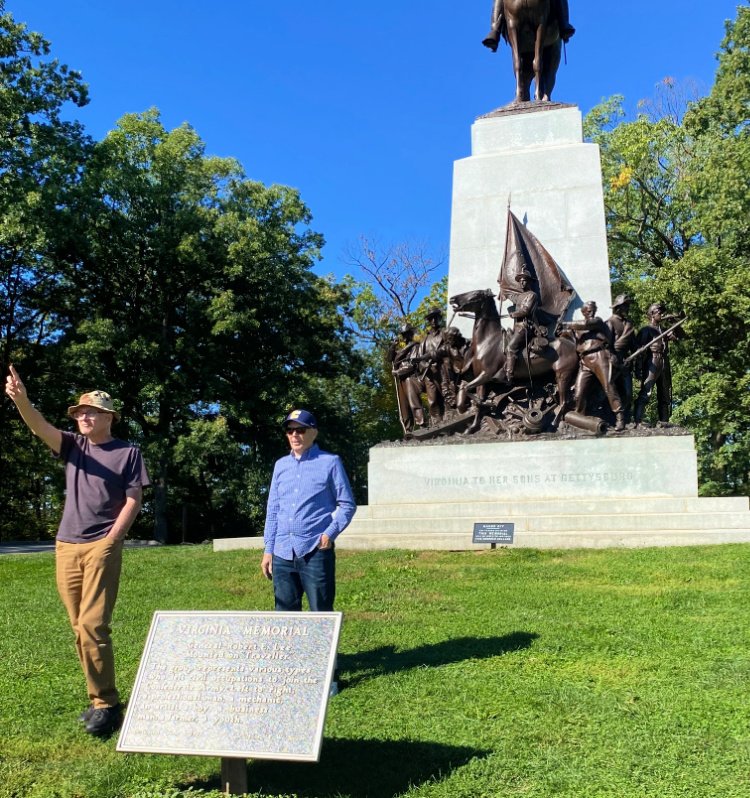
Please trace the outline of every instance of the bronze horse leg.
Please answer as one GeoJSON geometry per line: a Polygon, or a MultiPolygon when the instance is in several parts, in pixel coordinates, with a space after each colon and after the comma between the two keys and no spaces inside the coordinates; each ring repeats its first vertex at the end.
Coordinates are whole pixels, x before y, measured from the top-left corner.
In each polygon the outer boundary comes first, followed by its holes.
{"type": "Polygon", "coordinates": [[[542,76],[544,91],[543,100],[550,101],[556,82],[556,75],[560,64],[562,48],[562,44],[560,38],[557,41],[545,47],[543,57],[544,62],[542,76]]]}
{"type": "Polygon", "coordinates": [[[557,356],[551,365],[555,374],[558,393],[558,406],[560,411],[564,412],[570,404],[571,389],[578,370],[578,356],[573,341],[559,337],[551,346],[557,356]]]}
{"type": "Polygon", "coordinates": [[[485,371],[482,371],[479,375],[469,382],[462,385],[461,390],[466,397],[471,390],[476,389],[477,397],[480,402],[484,399],[485,387],[491,380],[493,375],[489,374],[485,371]]]}
{"type": "Polygon", "coordinates": [[[550,101],[559,62],[560,50],[560,41],[552,12],[550,0],[504,0],[504,9],[506,21],[506,36],[512,52],[514,73],[516,78],[516,92],[515,103],[530,101],[530,86],[532,79],[536,81],[534,97],[536,101],[550,101]]]}
{"type": "Polygon", "coordinates": [[[543,65],[544,43],[547,31],[546,22],[541,22],[536,29],[533,68],[535,83],[535,101],[549,100],[544,84],[543,75],[543,65]]]}
{"type": "Polygon", "coordinates": [[[530,100],[530,79],[526,81],[522,54],[520,51],[519,32],[514,20],[507,19],[507,35],[511,50],[513,62],[513,67],[516,80],[516,91],[515,102],[524,102],[530,100]]]}

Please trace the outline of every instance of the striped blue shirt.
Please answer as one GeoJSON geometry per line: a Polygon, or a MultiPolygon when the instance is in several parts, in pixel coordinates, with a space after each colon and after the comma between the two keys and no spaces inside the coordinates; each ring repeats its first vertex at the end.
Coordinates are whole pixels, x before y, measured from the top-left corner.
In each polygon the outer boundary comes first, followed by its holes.
{"type": "Polygon", "coordinates": [[[275,463],[269,494],[264,532],[265,553],[271,553],[283,559],[291,560],[296,556],[304,556],[316,548],[323,533],[333,540],[348,526],[357,509],[348,479],[341,460],[338,456],[319,449],[314,443],[298,460],[292,452],[275,463]]]}

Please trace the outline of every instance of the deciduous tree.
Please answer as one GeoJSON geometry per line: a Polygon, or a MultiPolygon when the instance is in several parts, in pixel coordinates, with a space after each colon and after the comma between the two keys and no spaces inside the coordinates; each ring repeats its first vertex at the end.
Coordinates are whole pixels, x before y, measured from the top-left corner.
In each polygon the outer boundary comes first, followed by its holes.
{"type": "MultiPolygon", "coordinates": [[[[79,296],[69,311],[69,330],[59,343],[66,363],[77,366],[79,379],[104,381],[123,402],[123,417],[141,443],[154,480],[153,505],[157,540],[176,539],[181,507],[170,500],[171,485],[180,485],[184,494],[192,485],[210,508],[234,515],[249,497],[227,496],[228,485],[208,477],[217,440],[226,441],[225,467],[268,475],[274,454],[279,451],[278,420],[297,402],[297,391],[312,374],[324,379],[351,369],[349,338],[343,328],[340,306],[349,300],[345,289],[316,276],[312,270],[322,238],[309,228],[310,215],[296,191],[282,186],[268,187],[247,179],[237,161],[206,156],[204,143],[189,125],[166,131],[156,111],[126,116],[96,148],[83,182],[79,205],[71,208],[70,223],[82,244],[74,265],[79,296]],[[195,453],[200,441],[211,443],[200,457],[195,453]]],[[[264,496],[254,496],[255,515],[259,517],[264,496]]]]}
{"type": "MultiPolygon", "coordinates": [[[[46,346],[59,332],[58,308],[66,302],[65,265],[57,257],[63,231],[61,209],[77,182],[91,145],[79,123],[64,120],[62,113],[65,106],[85,106],[88,92],[79,74],[50,57],[50,44],[39,34],[16,22],[0,1],[0,370],[3,379],[12,360],[23,374],[28,364],[34,364],[28,385],[47,414],[68,399],[65,386],[47,378],[46,346]]],[[[26,430],[20,431],[16,412],[4,401],[0,403],[0,505],[4,508],[0,525],[0,535],[41,534],[50,526],[45,508],[56,503],[56,492],[49,487],[54,483],[49,464],[31,444],[26,430]]]]}
{"type": "Polygon", "coordinates": [[[747,322],[750,305],[750,194],[747,189],[750,165],[750,9],[745,5],[738,7],[737,19],[729,23],[721,48],[715,85],[708,97],[687,105],[684,113],[655,119],[642,116],[633,122],[623,122],[617,97],[592,112],[587,119],[587,134],[601,146],[609,243],[615,289],[631,292],[642,315],[649,302],[663,299],[671,309],[684,311],[690,319],[685,326],[688,337],[673,362],[674,418],[695,432],[703,493],[747,493],[750,482],[750,439],[747,420],[750,416],[750,329],[747,322]]]}

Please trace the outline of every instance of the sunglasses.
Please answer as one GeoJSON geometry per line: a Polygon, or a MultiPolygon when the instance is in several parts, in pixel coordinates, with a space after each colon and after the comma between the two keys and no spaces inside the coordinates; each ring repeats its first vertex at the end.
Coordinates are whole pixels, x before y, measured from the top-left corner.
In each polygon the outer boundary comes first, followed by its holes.
{"type": "Polygon", "coordinates": [[[296,434],[303,436],[305,435],[309,428],[305,427],[290,427],[285,430],[287,436],[292,436],[296,434]]]}

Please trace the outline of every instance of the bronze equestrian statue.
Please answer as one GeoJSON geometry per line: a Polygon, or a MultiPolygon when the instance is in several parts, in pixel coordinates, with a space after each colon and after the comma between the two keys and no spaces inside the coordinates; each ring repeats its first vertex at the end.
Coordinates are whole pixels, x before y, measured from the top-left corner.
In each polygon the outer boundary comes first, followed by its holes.
{"type": "MultiPolygon", "coordinates": [[[[469,357],[474,378],[462,387],[459,396],[459,410],[463,410],[468,404],[468,395],[475,391],[480,402],[484,400],[488,386],[497,382],[502,390],[507,390],[506,362],[507,332],[502,328],[493,292],[489,290],[474,290],[450,297],[451,308],[458,313],[471,313],[475,318],[469,357]]],[[[552,372],[555,377],[559,406],[562,411],[567,405],[571,387],[578,367],[578,358],[574,342],[565,336],[554,339],[539,352],[532,354],[525,352],[519,353],[514,381],[543,376],[552,372]]]]}
{"type": "Polygon", "coordinates": [[[494,52],[497,48],[501,35],[511,47],[516,81],[515,103],[530,101],[530,81],[535,80],[535,101],[550,101],[555,84],[557,71],[560,62],[562,41],[567,42],[576,30],[570,23],[567,0],[494,0],[490,32],[482,43],[494,52]]]}

